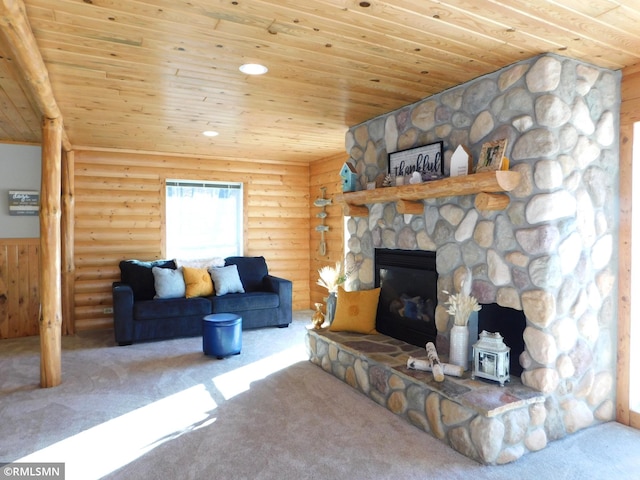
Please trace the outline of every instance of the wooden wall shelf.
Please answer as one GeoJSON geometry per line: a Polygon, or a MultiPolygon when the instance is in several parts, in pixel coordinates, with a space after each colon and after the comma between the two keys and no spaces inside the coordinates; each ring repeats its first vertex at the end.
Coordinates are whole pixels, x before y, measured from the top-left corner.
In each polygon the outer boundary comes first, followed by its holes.
{"type": "Polygon", "coordinates": [[[509,197],[500,192],[508,192],[517,187],[520,181],[520,173],[515,171],[492,171],[447,178],[422,183],[353,192],[345,192],[342,196],[338,196],[336,200],[344,204],[344,213],[348,216],[369,216],[367,204],[396,202],[398,213],[419,214],[423,212],[424,205],[421,200],[433,198],[476,194],[475,207],[482,210],[503,210],[509,205],[509,197]]]}

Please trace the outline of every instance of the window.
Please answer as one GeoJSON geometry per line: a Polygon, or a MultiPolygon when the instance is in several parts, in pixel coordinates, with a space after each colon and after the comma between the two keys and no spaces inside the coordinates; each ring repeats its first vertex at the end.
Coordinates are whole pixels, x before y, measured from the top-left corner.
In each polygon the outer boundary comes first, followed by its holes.
{"type": "Polygon", "coordinates": [[[209,258],[216,256],[223,257],[243,254],[243,194],[242,183],[197,182],[180,180],[166,180],[166,253],[168,258],[193,259],[209,258]]]}

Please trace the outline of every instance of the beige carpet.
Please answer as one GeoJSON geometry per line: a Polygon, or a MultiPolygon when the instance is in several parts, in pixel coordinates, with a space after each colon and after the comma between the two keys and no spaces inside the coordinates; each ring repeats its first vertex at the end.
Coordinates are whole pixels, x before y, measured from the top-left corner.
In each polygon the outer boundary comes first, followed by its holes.
{"type": "Polygon", "coordinates": [[[297,312],[295,323],[286,329],[264,329],[243,332],[243,353],[223,360],[203,356],[200,337],[119,347],[115,346],[110,332],[85,333],[63,339],[63,384],[53,389],[39,389],[39,340],[32,338],[0,341],[0,462],[51,461],[65,462],[67,480],[116,479],[543,479],[640,479],[640,432],[614,423],[591,428],[550,444],[545,450],[527,455],[511,465],[491,467],[479,465],[397,417],[307,361],[303,338],[312,312],[297,312]]]}

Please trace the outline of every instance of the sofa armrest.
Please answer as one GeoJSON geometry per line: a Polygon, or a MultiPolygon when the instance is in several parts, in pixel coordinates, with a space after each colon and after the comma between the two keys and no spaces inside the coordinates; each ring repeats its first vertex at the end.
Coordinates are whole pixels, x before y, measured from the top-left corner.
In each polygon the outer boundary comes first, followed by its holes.
{"type": "Polygon", "coordinates": [[[133,341],[133,311],[134,297],[132,288],[130,285],[120,282],[114,282],[112,286],[114,327],[115,341],[120,345],[130,345],[133,341]]]}
{"type": "Polygon", "coordinates": [[[292,282],[289,280],[273,276],[268,274],[264,278],[264,282],[268,289],[278,294],[279,298],[278,319],[278,326],[288,326],[292,321],[292,282]]]}

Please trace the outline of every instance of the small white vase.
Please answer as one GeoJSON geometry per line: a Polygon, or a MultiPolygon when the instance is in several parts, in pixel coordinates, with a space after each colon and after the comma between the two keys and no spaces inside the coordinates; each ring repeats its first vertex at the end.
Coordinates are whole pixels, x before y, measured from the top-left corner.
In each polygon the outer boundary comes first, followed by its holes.
{"type": "Polygon", "coordinates": [[[449,363],[460,366],[466,371],[468,368],[468,356],[469,334],[469,330],[467,326],[454,325],[450,332],[450,342],[449,363]]]}

